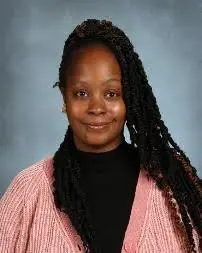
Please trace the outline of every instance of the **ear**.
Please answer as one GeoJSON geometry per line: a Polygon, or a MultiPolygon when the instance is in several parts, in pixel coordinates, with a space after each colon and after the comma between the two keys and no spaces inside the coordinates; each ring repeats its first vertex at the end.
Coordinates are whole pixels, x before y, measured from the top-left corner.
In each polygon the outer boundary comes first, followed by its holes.
{"type": "MultiPolygon", "coordinates": [[[[65,99],[65,88],[63,87],[59,87],[61,94],[63,98],[63,102],[67,107],[67,103],[65,99]]],[[[66,108],[66,114],[68,120],[67,110],[66,108]]]]}
{"type": "Polygon", "coordinates": [[[59,87],[60,91],[63,96],[64,93],[64,87],[59,87]]]}
{"type": "Polygon", "coordinates": [[[61,94],[63,98],[63,101],[65,101],[65,91],[64,87],[59,87],[61,94]]]}

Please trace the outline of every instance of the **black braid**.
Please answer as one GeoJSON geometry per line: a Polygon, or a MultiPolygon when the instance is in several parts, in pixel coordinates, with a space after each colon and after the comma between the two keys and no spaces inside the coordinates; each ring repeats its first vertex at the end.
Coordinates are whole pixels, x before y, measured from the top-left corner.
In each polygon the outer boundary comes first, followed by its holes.
{"type": "MultiPolygon", "coordinates": [[[[202,181],[197,175],[196,170],[190,163],[189,159],[172,138],[162,119],[156,100],[151,87],[148,82],[142,63],[127,36],[119,28],[115,26],[109,21],[101,20],[89,19],[76,27],[65,42],[62,59],[59,70],[59,81],[54,85],[65,89],[66,79],[66,70],[71,67],[71,61],[74,53],[79,47],[87,45],[91,43],[100,43],[109,47],[115,55],[120,65],[122,73],[122,80],[124,99],[126,106],[126,124],[128,128],[132,145],[138,146],[140,161],[140,166],[147,170],[148,174],[153,178],[168,200],[172,217],[184,237],[189,252],[196,252],[193,236],[193,225],[196,230],[202,244],[202,221],[201,217],[202,205],[202,181]]],[[[57,206],[66,212],[69,216],[72,222],[82,239],[87,252],[99,252],[96,248],[94,235],[89,218],[87,207],[85,200],[85,196],[80,187],[79,182],[80,171],[78,162],[74,157],[71,151],[72,133],[69,128],[62,144],[54,157],[55,199],[57,206]]]]}
{"type": "Polygon", "coordinates": [[[93,245],[94,235],[93,229],[90,224],[89,212],[87,212],[87,206],[85,200],[85,195],[82,191],[79,183],[80,177],[80,168],[78,163],[74,154],[73,135],[70,125],[67,131],[63,142],[57,152],[55,153],[53,166],[58,169],[54,169],[54,176],[55,180],[54,182],[54,186],[56,190],[55,194],[56,206],[61,210],[68,214],[73,225],[76,228],[82,239],[84,244],[84,248],[88,249],[88,244],[93,245]]]}

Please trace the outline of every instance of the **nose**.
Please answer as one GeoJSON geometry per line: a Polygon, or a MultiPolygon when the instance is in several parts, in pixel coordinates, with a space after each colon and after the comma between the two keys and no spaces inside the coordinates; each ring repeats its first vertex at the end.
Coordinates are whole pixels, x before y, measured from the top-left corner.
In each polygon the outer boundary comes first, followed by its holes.
{"type": "Polygon", "coordinates": [[[103,97],[102,97],[98,95],[99,96],[94,96],[89,100],[88,109],[88,113],[91,114],[97,115],[102,114],[106,112],[106,105],[103,97]]]}

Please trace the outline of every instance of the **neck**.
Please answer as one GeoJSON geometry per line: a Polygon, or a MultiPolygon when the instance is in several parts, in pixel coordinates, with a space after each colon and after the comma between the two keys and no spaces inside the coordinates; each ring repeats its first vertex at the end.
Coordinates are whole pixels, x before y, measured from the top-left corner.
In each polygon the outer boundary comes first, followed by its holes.
{"type": "Polygon", "coordinates": [[[125,139],[123,135],[119,136],[116,140],[110,143],[108,143],[104,145],[88,145],[78,140],[78,139],[74,134],[73,139],[73,141],[75,146],[77,150],[85,152],[96,153],[101,153],[110,151],[116,149],[121,143],[125,141],[125,139]]]}

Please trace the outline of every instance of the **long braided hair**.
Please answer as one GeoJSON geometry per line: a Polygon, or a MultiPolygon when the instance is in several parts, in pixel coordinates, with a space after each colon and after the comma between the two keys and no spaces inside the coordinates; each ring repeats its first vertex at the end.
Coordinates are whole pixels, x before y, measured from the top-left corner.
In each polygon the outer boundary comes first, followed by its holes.
{"type": "MultiPolygon", "coordinates": [[[[148,82],[142,63],[139,57],[129,39],[122,30],[115,26],[109,21],[104,20],[88,19],[76,27],[66,40],[59,70],[59,80],[54,86],[58,86],[65,89],[68,77],[65,73],[71,66],[71,62],[73,54],[79,47],[93,43],[101,43],[107,46],[112,50],[120,65],[122,73],[122,84],[124,100],[126,107],[126,124],[130,135],[131,145],[138,147],[140,166],[146,170],[148,174],[156,183],[159,188],[163,193],[169,206],[171,216],[177,229],[179,229],[186,245],[188,252],[196,252],[196,247],[193,235],[193,228],[195,228],[199,236],[200,246],[202,242],[202,219],[201,215],[202,207],[202,181],[197,175],[196,169],[192,166],[189,159],[172,138],[162,119],[156,100],[151,87],[148,82]]],[[[54,173],[54,195],[56,206],[66,213],[67,213],[71,221],[81,238],[86,252],[100,252],[96,246],[94,232],[89,217],[88,207],[85,200],[85,195],[80,186],[80,168],[79,163],[74,155],[73,148],[73,132],[70,126],[69,126],[64,139],[53,159],[54,173]]]]}

